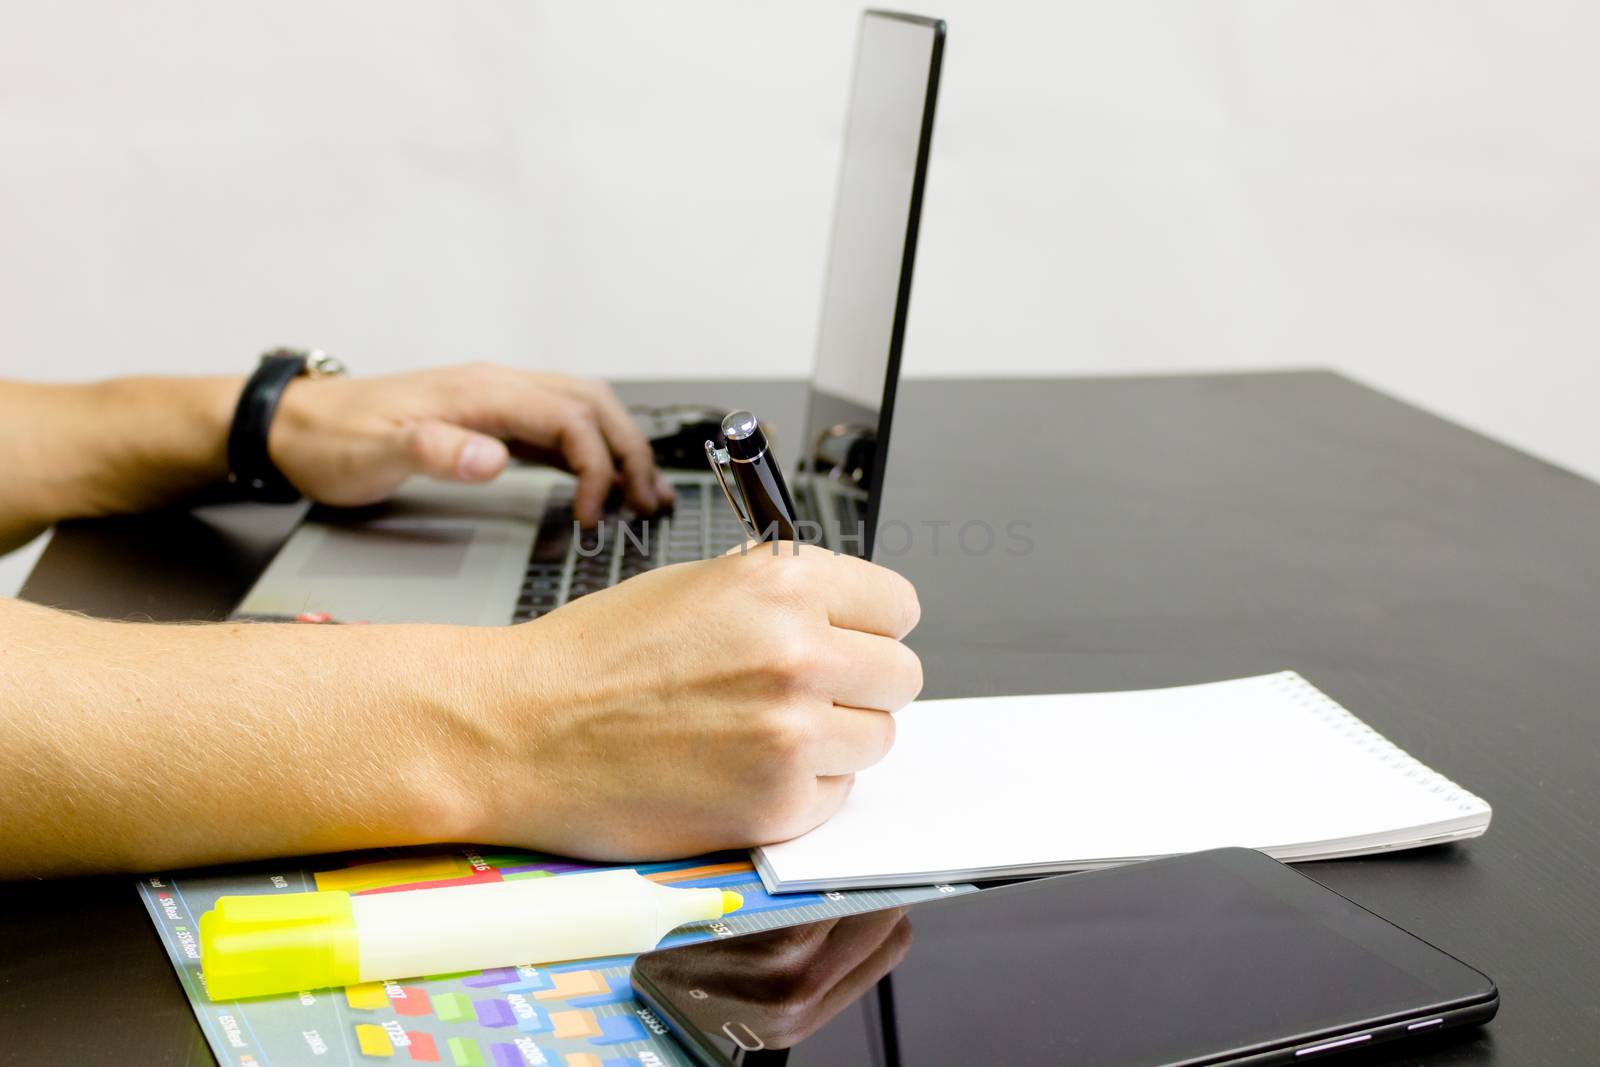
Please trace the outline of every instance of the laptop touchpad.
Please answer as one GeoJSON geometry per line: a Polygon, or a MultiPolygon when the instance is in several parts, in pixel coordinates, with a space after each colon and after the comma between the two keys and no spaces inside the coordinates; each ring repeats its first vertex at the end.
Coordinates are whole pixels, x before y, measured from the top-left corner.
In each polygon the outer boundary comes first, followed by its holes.
{"type": "Polygon", "coordinates": [[[548,470],[515,467],[487,486],[429,482],[420,478],[407,483],[378,514],[313,514],[290,538],[237,609],[241,614],[262,617],[291,617],[308,612],[324,612],[341,621],[447,623],[504,626],[513,618],[548,487],[569,478],[548,470]]]}
{"type": "Polygon", "coordinates": [[[325,528],[316,546],[299,571],[307,577],[359,577],[402,576],[441,578],[459,575],[474,537],[474,528],[458,523],[412,518],[377,519],[359,526],[325,528]]]}

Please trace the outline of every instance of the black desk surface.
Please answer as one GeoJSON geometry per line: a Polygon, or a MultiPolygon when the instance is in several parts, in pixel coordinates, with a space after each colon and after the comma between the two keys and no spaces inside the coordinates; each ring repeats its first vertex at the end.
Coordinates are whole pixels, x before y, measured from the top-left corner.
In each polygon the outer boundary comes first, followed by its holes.
{"type": "MultiPolygon", "coordinates": [[[[1496,815],[1487,836],[1461,845],[1308,866],[1313,876],[1488,972],[1503,990],[1501,1016],[1476,1037],[1421,1046],[1407,1057],[1353,1056],[1346,1063],[1553,1064],[1593,1062],[1600,1028],[1600,648],[1600,487],[1328,373],[1286,373],[1178,378],[907,383],[897,412],[884,516],[915,533],[910,551],[899,528],[880,536],[881,560],[917,582],[925,616],[911,642],[925,661],[928,696],[1154,687],[1295,668],[1414,755],[1491,801],[1496,815]],[[1029,556],[963,553],[954,535],[969,520],[1026,523],[1037,550],[1029,556]]],[[[212,1060],[128,877],[0,887],[0,1062],[209,1064],[212,1060]]],[[[28,598],[104,615],[212,619],[224,615],[297,517],[297,508],[232,507],[203,513],[63,526],[23,591],[28,598]]],[[[793,383],[626,385],[629,399],[702,400],[770,412],[782,428],[795,425],[801,393],[793,383]]]]}

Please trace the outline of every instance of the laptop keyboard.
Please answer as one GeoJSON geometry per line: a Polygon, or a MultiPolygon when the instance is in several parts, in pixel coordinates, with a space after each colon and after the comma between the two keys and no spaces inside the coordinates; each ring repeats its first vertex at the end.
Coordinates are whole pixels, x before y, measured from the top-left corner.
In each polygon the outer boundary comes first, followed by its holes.
{"type": "Polygon", "coordinates": [[[564,487],[549,499],[523,580],[512,622],[529,621],[577,598],[659,566],[713,557],[743,542],[744,530],[709,474],[669,476],[677,498],[672,513],[646,519],[626,513],[606,515],[594,530],[576,531],[570,488],[564,487]]]}

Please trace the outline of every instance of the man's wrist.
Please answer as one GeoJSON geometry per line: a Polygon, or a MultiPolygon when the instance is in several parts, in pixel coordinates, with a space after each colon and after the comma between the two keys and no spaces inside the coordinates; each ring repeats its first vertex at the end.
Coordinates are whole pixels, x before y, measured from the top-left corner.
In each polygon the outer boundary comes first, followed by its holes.
{"type": "Polygon", "coordinates": [[[409,816],[418,841],[493,841],[497,807],[503,798],[495,779],[506,760],[517,725],[502,720],[501,707],[506,697],[501,629],[438,625],[376,626],[369,633],[385,635],[384,645],[399,635],[402,654],[394,660],[406,663],[403,694],[397,695],[396,706],[411,708],[419,750],[407,785],[409,816]]]}
{"type": "Polygon", "coordinates": [[[85,407],[93,430],[81,451],[89,463],[82,480],[86,497],[72,510],[75,515],[100,515],[138,512],[170,503],[222,481],[226,474],[226,438],[232,407],[244,380],[240,376],[197,378],[130,378],[109,380],[86,386],[85,407]]]}

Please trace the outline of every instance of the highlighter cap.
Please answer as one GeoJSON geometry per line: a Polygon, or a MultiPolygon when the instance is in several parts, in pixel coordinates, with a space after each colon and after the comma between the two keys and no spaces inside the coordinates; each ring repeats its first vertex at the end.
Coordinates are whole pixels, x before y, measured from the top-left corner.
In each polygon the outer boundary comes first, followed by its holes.
{"type": "Polygon", "coordinates": [[[359,983],[358,945],[351,896],[342,890],[277,895],[224,896],[217,899],[214,909],[202,915],[199,923],[201,963],[208,995],[214,1002],[359,983]]]}

